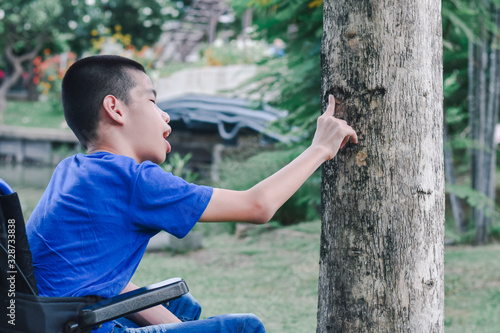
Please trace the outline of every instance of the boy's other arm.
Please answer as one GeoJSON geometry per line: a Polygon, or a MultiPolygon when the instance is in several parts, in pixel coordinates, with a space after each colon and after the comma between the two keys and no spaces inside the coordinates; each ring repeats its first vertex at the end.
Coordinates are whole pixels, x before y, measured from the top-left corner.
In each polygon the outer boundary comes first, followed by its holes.
{"type": "MultiPolygon", "coordinates": [[[[162,305],[159,305],[152,307],[130,315],[126,317],[141,326],[145,326],[163,324],[176,323],[181,322],[178,318],[162,305]]],[[[122,294],[140,288],[131,282],[130,281],[120,294],[122,294]]]]}
{"type": "Polygon", "coordinates": [[[261,224],[268,222],[279,208],[289,199],[323,162],[332,159],[351,137],[356,144],[358,140],[355,131],[344,121],[333,117],[335,105],[334,97],[330,96],[329,105],[325,113],[318,118],[316,131],[311,145],[299,156],[286,166],[274,174],[260,182],[248,190],[244,191],[235,191],[215,188],[211,199],[200,219],[203,222],[221,222],[234,221],[249,222],[261,224]]]}

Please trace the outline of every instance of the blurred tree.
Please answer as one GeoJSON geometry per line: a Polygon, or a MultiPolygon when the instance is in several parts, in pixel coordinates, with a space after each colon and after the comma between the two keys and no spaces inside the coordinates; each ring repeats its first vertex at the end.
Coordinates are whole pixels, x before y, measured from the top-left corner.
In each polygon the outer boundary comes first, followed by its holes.
{"type": "Polygon", "coordinates": [[[31,63],[41,50],[43,45],[56,33],[53,22],[62,12],[62,7],[59,1],[49,0],[37,0],[33,1],[25,0],[3,0],[1,7],[2,17],[0,20],[0,49],[1,53],[10,65],[11,71],[6,71],[5,76],[0,86],[0,123],[3,123],[3,114],[6,108],[6,96],[8,91],[20,78],[23,72],[23,64],[27,63],[31,63]]]}
{"type": "Polygon", "coordinates": [[[447,172],[450,197],[458,231],[465,231],[465,227],[460,220],[463,215],[457,204],[453,205],[453,195],[465,198],[473,209],[471,218],[475,224],[475,243],[480,244],[487,242],[488,230],[496,213],[495,196],[496,157],[497,153],[494,138],[495,127],[498,121],[498,110],[500,106],[500,72],[497,64],[500,59],[498,39],[500,28],[498,1],[481,1],[449,0],[443,2],[444,74],[444,88],[446,125],[450,134],[445,146],[451,150],[444,152],[452,156],[455,163],[447,162],[447,172]],[[456,185],[451,181],[453,164],[462,170],[458,172],[471,181],[467,184],[456,185]]]}
{"type": "Polygon", "coordinates": [[[145,46],[151,46],[157,41],[162,32],[162,27],[166,21],[181,17],[183,4],[179,10],[176,4],[169,0],[143,0],[139,1],[133,0],[96,0],[76,1],[65,1],[63,8],[64,13],[60,18],[59,24],[70,27],[68,37],[65,41],[70,49],[80,55],[89,49],[92,40],[99,36],[107,36],[116,33],[130,37],[132,46],[139,49],[145,46]]]}
{"type": "Polygon", "coordinates": [[[470,185],[457,185],[457,178],[468,178],[469,176],[466,172],[470,167],[470,159],[467,153],[472,141],[466,136],[469,130],[468,115],[467,91],[468,55],[468,39],[475,39],[473,27],[476,23],[477,14],[469,7],[469,3],[465,1],[458,1],[444,0],[442,4],[443,34],[443,61],[444,83],[444,141],[445,175],[452,213],[456,229],[459,234],[466,231],[466,218],[460,198],[464,198],[463,189],[470,189],[470,185]]]}
{"type": "Polygon", "coordinates": [[[160,36],[163,24],[168,20],[179,16],[179,10],[175,9],[179,5],[169,0],[144,0],[140,1],[130,0],[73,0],[69,1],[55,0],[1,0],[0,13],[0,53],[8,63],[6,75],[0,86],[0,124],[3,118],[3,113],[6,107],[6,94],[10,87],[18,82],[22,74],[44,47],[56,52],[61,52],[70,50],[80,55],[89,50],[93,39],[103,35],[108,35],[118,32],[124,36],[128,36],[133,46],[140,48],[146,45],[152,45],[160,36]]]}
{"type": "Polygon", "coordinates": [[[475,142],[471,150],[471,181],[473,189],[488,198],[487,205],[474,208],[474,218],[476,229],[475,240],[476,244],[483,244],[487,242],[488,236],[488,230],[494,210],[496,163],[496,146],[494,142],[494,134],[496,125],[498,121],[498,112],[500,105],[500,71],[499,67],[500,55],[499,48],[500,10],[494,2],[485,0],[476,3],[477,14],[488,19],[478,20],[476,33],[480,39],[476,41],[469,39],[468,93],[470,137],[475,142]]]}

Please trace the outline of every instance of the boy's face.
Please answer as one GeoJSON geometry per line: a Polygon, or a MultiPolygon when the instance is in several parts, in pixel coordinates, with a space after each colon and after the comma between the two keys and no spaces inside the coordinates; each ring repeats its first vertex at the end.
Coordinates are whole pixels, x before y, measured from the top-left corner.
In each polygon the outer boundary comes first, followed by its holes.
{"type": "Polygon", "coordinates": [[[143,72],[132,70],[131,74],[136,79],[137,85],[129,91],[130,101],[126,106],[128,116],[128,120],[127,124],[134,156],[139,163],[147,160],[159,164],[165,161],[166,155],[171,149],[169,142],[165,139],[171,134],[171,128],[168,124],[170,117],[156,106],[156,93],[149,77],[143,72]]]}

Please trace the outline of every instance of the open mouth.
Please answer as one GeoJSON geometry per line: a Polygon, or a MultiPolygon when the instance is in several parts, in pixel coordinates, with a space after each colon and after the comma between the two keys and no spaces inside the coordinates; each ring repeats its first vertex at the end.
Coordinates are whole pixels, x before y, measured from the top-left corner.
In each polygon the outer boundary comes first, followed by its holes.
{"type": "Polygon", "coordinates": [[[163,136],[165,141],[164,141],[166,145],[167,149],[166,147],[166,152],[167,154],[170,153],[171,149],[170,143],[167,140],[167,139],[171,133],[171,131],[173,130],[169,129],[163,133],[163,136]]]}
{"type": "Polygon", "coordinates": [[[171,130],[167,130],[167,131],[163,133],[164,140],[165,138],[166,140],[171,133],[171,130]]]}

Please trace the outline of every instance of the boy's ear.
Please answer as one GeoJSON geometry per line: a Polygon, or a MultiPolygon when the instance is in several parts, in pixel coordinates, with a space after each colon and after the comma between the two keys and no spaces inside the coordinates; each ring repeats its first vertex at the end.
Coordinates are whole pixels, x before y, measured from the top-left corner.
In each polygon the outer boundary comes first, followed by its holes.
{"type": "Polygon", "coordinates": [[[123,104],[123,102],[112,95],[108,95],[104,97],[102,105],[105,116],[107,116],[110,120],[122,125],[123,125],[124,121],[124,113],[122,108],[123,104]]]}

